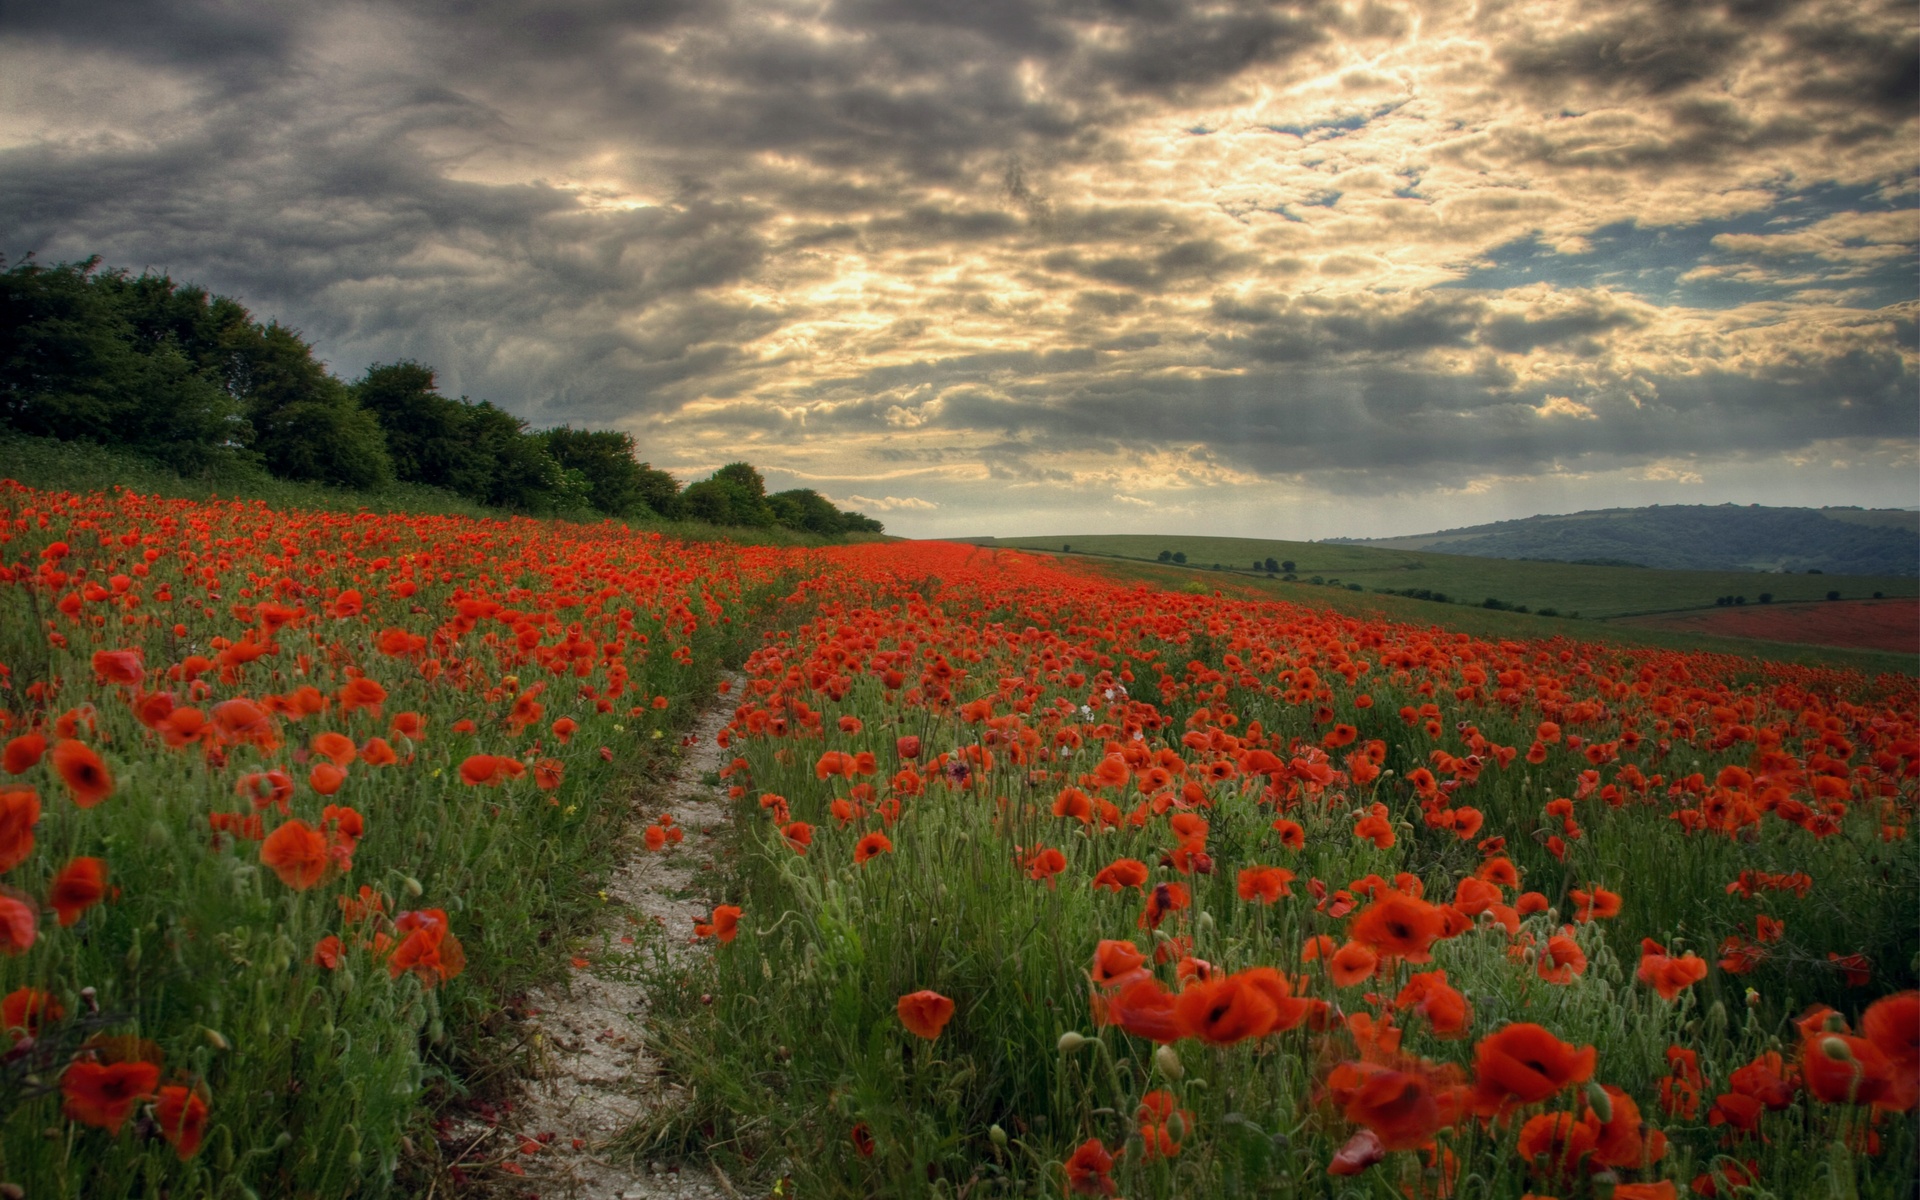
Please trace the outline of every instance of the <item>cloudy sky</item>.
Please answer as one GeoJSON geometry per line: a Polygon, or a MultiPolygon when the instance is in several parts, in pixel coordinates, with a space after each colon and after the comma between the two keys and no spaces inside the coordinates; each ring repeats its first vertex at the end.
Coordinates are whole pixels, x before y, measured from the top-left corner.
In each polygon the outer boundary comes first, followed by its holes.
{"type": "Polygon", "coordinates": [[[490,398],[534,422],[628,429],[649,459],[688,479],[745,456],[777,487],[808,485],[914,535],[1152,530],[1302,537],[1406,533],[1539,512],[1642,503],[1918,504],[1916,316],[1920,316],[1916,18],[1909,0],[1296,0],[580,0],[243,3],[239,0],[13,0],[0,27],[0,253],[158,268],[231,294],[304,332],[343,377],[403,356],[434,364],[447,392],[490,398]]]}

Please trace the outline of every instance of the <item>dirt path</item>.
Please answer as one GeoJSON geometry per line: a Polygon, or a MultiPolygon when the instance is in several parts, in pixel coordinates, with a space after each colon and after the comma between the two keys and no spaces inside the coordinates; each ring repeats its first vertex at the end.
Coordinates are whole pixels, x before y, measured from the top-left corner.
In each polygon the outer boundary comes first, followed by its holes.
{"type": "Polygon", "coordinates": [[[723,794],[700,781],[726,761],[714,737],[731,716],[732,706],[722,695],[703,714],[683,746],[671,780],[660,792],[637,798],[623,859],[608,883],[603,937],[593,939],[565,989],[528,994],[535,1075],[506,1123],[523,1151],[515,1161],[525,1172],[526,1191],[548,1200],[727,1200],[738,1195],[730,1182],[710,1171],[666,1163],[629,1163],[602,1153],[608,1142],[649,1110],[676,1104],[678,1087],[662,1079],[641,1035],[647,1000],[644,986],[632,979],[619,951],[647,939],[638,936],[648,923],[660,927],[670,954],[700,954],[708,951],[688,944],[694,920],[709,915],[694,886],[699,871],[712,868],[712,831],[728,818],[723,794]],[[684,832],[684,841],[656,853],[647,849],[642,835],[665,811],[684,832]],[[597,962],[602,943],[616,952],[597,962]]]}

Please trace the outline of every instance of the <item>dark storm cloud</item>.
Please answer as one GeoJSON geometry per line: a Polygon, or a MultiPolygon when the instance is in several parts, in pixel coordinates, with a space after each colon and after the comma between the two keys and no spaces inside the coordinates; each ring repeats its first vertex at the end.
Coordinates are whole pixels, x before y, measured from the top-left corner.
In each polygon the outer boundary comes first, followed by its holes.
{"type": "MultiPolygon", "coordinates": [[[[863,463],[978,464],[996,479],[1064,480],[1050,453],[1124,456],[1170,448],[1275,479],[1324,472],[1377,484],[1673,453],[1776,453],[1829,436],[1910,437],[1911,359],[1866,316],[1834,336],[1783,310],[1772,358],[1738,328],[1678,327],[1683,271],[1740,267],[1712,286],[1773,300],[1854,284],[1850,234],[1796,257],[1709,244],[1713,229],[1767,237],[1791,195],[1728,202],[1712,228],[1618,199],[1663,184],[1704,197],[1749,161],[1807,151],[1738,184],[1752,193],[1809,169],[1912,137],[1916,55],[1905,9],[1812,0],[1694,5],[1633,1],[1457,12],[1445,4],[1142,0],[839,0],[807,8],[723,0],[422,0],[384,5],[88,0],[9,6],[0,44],[17,67],[71,62],[76,96],[123,70],[135,91],[80,118],[36,109],[0,155],[0,252],[154,267],[232,294],[306,332],[343,375],[403,355],[436,364],[449,389],[492,398],[540,422],[625,423],[659,438],[739,439],[771,454],[850,436],[863,463]],[[1508,271],[1502,247],[1548,249],[1640,221],[1706,231],[1635,276],[1558,278],[1544,268],[1495,286],[1440,289],[1447,277],[1508,271]],[[1477,40],[1486,53],[1376,70],[1377,51],[1415,52],[1414,27],[1431,43],[1477,40]],[[1217,127],[1247,105],[1261,140],[1228,146],[1217,127]],[[1511,93],[1511,106],[1455,117],[1440,86],[1474,104],[1511,93]]],[[[1851,203],[1897,171],[1848,166],[1851,203]]]]}

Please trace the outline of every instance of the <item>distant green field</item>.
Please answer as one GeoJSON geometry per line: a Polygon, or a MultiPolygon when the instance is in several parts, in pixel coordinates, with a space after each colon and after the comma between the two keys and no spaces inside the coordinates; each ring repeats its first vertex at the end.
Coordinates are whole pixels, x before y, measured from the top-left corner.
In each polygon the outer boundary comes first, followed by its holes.
{"type": "Polygon", "coordinates": [[[1912,656],[1873,650],[1770,642],[1691,633],[1644,629],[1592,620],[1546,617],[1460,605],[1444,605],[1388,595],[1350,592],[1343,588],[1286,582],[1243,573],[1197,571],[1144,561],[1088,554],[1084,561],[1102,572],[1167,588],[1218,588],[1229,594],[1256,595],[1368,617],[1424,626],[1434,626],[1489,639],[1572,639],[1577,641],[1730,655],[1753,660],[1755,679],[1764,676],[1768,662],[1857,670],[1867,675],[1920,673],[1920,661],[1912,656]]]}
{"type": "Polygon", "coordinates": [[[1488,599],[1592,619],[1714,607],[1718,596],[1744,596],[1747,604],[1758,603],[1760,594],[1769,592],[1775,601],[1822,600],[1833,590],[1848,598],[1920,596],[1920,578],[1774,574],[1732,571],[1682,571],[1499,559],[1345,545],[1239,538],[1115,534],[966,539],[980,544],[1054,551],[1070,544],[1073,553],[1152,562],[1164,551],[1186,554],[1185,569],[1209,572],[1214,564],[1251,576],[1256,561],[1293,562],[1298,580],[1304,584],[1318,576],[1324,584],[1359,585],[1364,591],[1422,589],[1443,594],[1456,603],[1478,606],[1488,599]]]}

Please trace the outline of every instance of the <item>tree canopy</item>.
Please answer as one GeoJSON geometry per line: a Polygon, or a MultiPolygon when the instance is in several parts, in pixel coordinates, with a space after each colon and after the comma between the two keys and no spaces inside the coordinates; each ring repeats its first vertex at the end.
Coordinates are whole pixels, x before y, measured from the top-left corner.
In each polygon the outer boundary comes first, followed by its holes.
{"type": "Polygon", "coordinates": [[[615,518],[693,518],[721,525],[789,528],[826,536],[882,530],[878,520],[838,508],[811,488],[768,494],[761,473],[747,462],[733,462],[684,488],[672,475],[640,460],[632,435],[614,430],[531,429],[527,421],[489,401],[443,395],[432,367],[412,360],[375,364],[351,385],[332,375],[299,332],[272,321],[262,324],[239,301],[160,275],[101,268],[99,258],[47,266],[29,259],[0,272],[0,423],[22,434],[126,447],[184,472],[198,472],[224,459],[251,462],[279,477],[373,491],[395,480],[441,488],[480,503],[536,514],[592,512],[615,518]]]}

